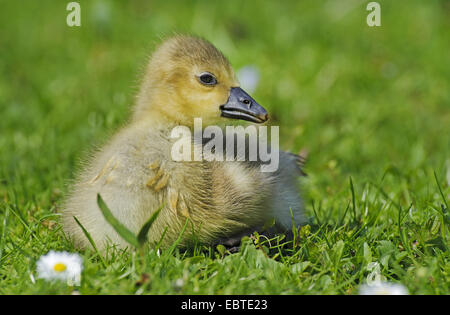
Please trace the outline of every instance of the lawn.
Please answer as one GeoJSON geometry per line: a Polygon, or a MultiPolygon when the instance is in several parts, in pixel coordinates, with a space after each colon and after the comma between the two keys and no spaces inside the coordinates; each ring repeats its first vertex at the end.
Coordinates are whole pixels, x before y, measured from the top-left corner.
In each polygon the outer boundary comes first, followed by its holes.
{"type": "Polygon", "coordinates": [[[0,294],[156,294],[358,294],[360,286],[375,278],[404,285],[410,294],[450,294],[449,232],[450,174],[450,5],[448,1],[381,1],[381,27],[369,27],[366,22],[368,1],[263,1],[81,1],[81,27],[66,26],[66,1],[8,1],[0,4],[0,229],[0,294]],[[301,184],[308,222],[291,242],[281,237],[269,241],[257,235],[244,240],[239,252],[230,254],[222,248],[198,247],[183,252],[178,249],[111,252],[102,258],[93,250],[80,251],[84,262],[81,285],[75,288],[62,283],[49,283],[37,278],[36,261],[50,250],[78,252],[62,232],[58,211],[79,164],[95,146],[103,143],[128,119],[147,57],[161,38],[176,32],[201,35],[222,50],[236,69],[251,65],[260,71],[260,81],[252,96],[269,111],[272,125],[279,125],[281,148],[294,152],[308,152],[308,159],[301,184]]]}

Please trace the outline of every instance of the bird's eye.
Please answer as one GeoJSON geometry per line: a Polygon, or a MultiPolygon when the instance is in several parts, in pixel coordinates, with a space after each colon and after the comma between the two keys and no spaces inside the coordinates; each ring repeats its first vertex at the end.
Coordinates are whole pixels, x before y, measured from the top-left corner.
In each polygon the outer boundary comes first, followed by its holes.
{"type": "Polygon", "coordinates": [[[199,75],[198,78],[201,83],[205,85],[215,85],[217,84],[217,80],[214,75],[208,72],[204,72],[199,75]]]}

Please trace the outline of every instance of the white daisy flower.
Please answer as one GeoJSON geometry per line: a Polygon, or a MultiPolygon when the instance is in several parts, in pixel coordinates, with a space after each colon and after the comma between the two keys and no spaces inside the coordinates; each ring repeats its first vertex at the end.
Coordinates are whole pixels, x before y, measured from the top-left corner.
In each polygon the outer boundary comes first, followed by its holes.
{"type": "Polygon", "coordinates": [[[42,256],[37,263],[37,269],[38,277],[49,281],[53,281],[58,280],[67,281],[68,285],[80,285],[81,274],[82,268],[82,258],[77,254],[65,252],[59,252],[51,251],[46,255],[42,256]]]}
{"type": "Polygon", "coordinates": [[[408,291],[406,287],[400,284],[385,282],[374,282],[376,283],[362,285],[359,290],[359,294],[362,295],[408,295],[408,291]]]}

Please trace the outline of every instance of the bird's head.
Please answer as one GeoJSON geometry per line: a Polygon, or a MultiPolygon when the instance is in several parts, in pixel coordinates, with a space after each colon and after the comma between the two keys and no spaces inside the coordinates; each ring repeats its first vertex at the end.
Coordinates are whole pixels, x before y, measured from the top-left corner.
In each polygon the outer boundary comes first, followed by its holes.
{"type": "Polygon", "coordinates": [[[228,119],[239,119],[259,123],[265,122],[268,118],[266,110],[244,91],[240,88],[231,65],[221,52],[206,40],[189,36],[175,36],[163,42],[152,55],[146,70],[135,110],[134,119],[144,119],[157,116],[162,120],[168,120],[181,125],[192,126],[195,118],[201,118],[203,125],[222,124],[228,119]]]}

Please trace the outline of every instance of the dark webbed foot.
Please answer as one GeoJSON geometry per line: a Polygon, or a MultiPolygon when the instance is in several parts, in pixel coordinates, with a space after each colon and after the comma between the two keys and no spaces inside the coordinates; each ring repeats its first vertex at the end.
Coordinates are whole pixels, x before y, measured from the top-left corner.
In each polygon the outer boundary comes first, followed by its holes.
{"type": "Polygon", "coordinates": [[[228,237],[224,237],[217,240],[216,244],[219,245],[219,244],[225,246],[227,250],[231,252],[231,253],[238,252],[240,248],[241,240],[242,238],[246,236],[250,237],[254,232],[259,232],[257,233],[263,234],[268,237],[274,236],[275,232],[271,227],[268,231],[266,230],[265,230],[263,226],[256,226],[258,227],[250,228],[245,230],[228,237]]]}
{"type": "Polygon", "coordinates": [[[245,236],[249,236],[254,232],[246,231],[232,236],[227,238],[219,239],[217,243],[223,245],[228,248],[239,246],[241,242],[241,239],[245,236]]]}

